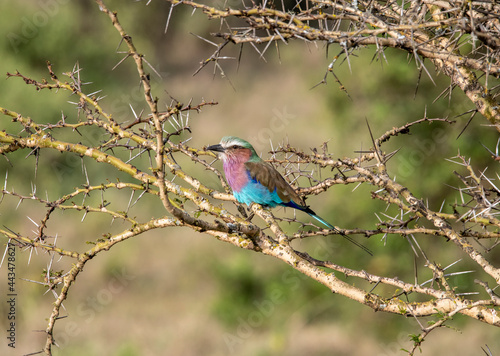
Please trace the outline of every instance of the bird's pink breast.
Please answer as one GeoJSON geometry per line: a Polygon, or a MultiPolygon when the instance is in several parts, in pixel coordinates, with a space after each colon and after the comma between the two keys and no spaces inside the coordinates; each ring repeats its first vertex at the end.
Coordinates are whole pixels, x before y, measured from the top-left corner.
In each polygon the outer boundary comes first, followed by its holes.
{"type": "Polygon", "coordinates": [[[245,164],[248,160],[250,158],[251,152],[249,149],[240,149],[237,154],[227,155],[224,160],[224,164],[223,165],[226,178],[229,184],[233,191],[240,192],[243,187],[249,182],[249,176],[245,164]]]}

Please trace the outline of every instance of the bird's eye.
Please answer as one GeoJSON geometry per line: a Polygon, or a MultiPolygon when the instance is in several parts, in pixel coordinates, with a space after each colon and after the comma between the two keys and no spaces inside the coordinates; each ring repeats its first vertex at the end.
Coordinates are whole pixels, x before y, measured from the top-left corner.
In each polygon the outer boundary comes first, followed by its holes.
{"type": "Polygon", "coordinates": [[[237,145],[236,145],[232,145],[231,144],[230,149],[240,149],[244,147],[237,145]]]}

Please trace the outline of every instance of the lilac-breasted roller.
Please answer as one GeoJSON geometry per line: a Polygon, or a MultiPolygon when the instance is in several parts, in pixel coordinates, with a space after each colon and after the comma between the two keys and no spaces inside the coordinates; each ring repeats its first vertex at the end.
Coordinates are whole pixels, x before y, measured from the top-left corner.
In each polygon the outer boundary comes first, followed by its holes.
{"type": "Polygon", "coordinates": [[[278,205],[289,207],[305,212],[330,229],[334,230],[342,235],[347,239],[371,254],[367,248],[353,240],[320,217],[306,205],[304,201],[275,168],[270,163],[266,162],[259,157],[251,144],[245,140],[232,136],[227,136],[222,138],[220,144],[212,145],[206,149],[217,152],[223,163],[223,167],[226,178],[232,190],[234,196],[238,202],[246,204],[249,206],[253,203],[257,203],[265,207],[273,208],[278,205]]]}

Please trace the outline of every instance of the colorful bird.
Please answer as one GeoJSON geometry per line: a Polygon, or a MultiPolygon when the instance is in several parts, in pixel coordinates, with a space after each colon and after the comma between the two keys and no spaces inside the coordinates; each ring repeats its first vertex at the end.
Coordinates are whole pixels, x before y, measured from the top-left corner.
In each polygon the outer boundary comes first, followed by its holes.
{"type": "Polygon", "coordinates": [[[227,181],[232,189],[234,196],[238,202],[249,205],[256,203],[266,207],[272,208],[279,205],[296,209],[305,212],[330,229],[334,230],[356,245],[360,247],[370,254],[370,250],[353,240],[320,217],[306,205],[304,201],[273,166],[259,157],[252,145],[248,142],[240,138],[232,136],[227,136],[222,138],[221,143],[207,147],[207,150],[216,151],[223,162],[223,167],[227,181]]]}

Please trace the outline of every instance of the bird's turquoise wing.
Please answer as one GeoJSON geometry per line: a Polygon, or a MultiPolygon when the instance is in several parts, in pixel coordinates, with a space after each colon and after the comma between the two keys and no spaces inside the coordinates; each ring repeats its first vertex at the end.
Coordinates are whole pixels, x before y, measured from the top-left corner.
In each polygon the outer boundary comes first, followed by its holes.
{"type": "Polygon", "coordinates": [[[282,204],[284,205],[292,201],[299,206],[305,206],[303,201],[295,191],[272,165],[264,161],[258,162],[246,162],[245,166],[250,176],[251,180],[257,182],[267,189],[271,193],[275,193],[280,201],[276,204],[282,204]]]}

